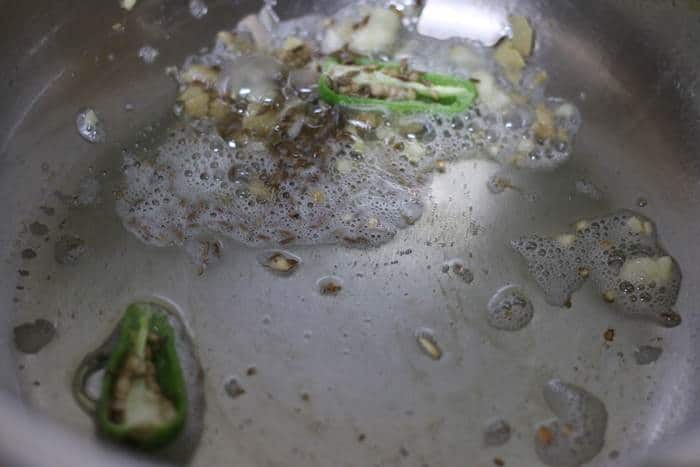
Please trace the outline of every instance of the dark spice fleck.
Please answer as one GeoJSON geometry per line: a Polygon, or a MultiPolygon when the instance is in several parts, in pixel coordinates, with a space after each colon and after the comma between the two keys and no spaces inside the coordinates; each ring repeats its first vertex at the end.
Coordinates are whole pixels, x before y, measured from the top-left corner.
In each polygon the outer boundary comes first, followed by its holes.
{"type": "Polygon", "coordinates": [[[38,222],[34,222],[29,225],[29,229],[32,234],[36,236],[42,236],[46,235],[49,231],[49,230],[48,226],[42,223],[38,222]]]}
{"type": "Polygon", "coordinates": [[[22,249],[21,256],[23,259],[31,259],[36,258],[37,254],[33,249],[29,248],[28,248],[23,250],[22,249]]]}
{"type": "Polygon", "coordinates": [[[257,374],[257,368],[254,366],[250,366],[246,371],[247,376],[253,376],[257,374]]]}
{"type": "Polygon", "coordinates": [[[614,340],[615,336],[615,330],[611,328],[609,328],[604,332],[603,336],[606,342],[611,342],[614,340]]]}

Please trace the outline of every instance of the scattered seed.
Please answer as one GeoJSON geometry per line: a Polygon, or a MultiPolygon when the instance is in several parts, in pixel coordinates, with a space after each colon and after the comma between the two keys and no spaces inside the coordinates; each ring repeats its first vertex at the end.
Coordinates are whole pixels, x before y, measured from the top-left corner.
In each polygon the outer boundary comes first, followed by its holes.
{"type": "Polygon", "coordinates": [[[426,328],[421,328],[416,331],[416,339],[422,351],[428,356],[434,360],[440,360],[443,353],[435,338],[433,331],[426,328]]]}

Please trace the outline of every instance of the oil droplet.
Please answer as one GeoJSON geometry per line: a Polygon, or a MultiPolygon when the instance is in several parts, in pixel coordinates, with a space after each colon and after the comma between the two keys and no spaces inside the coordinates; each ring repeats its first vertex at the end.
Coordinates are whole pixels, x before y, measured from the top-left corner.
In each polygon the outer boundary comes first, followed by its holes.
{"type": "Polygon", "coordinates": [[[54,326],[50,321],[43,319],[38,319],[33,322],[25,323],[15,327],[13,331],[15,347],[22,353],[33,354],[38,352],[50,342],[56,336],[56,330],[54,326]]]}
{"type": "Polygon", "coordinates": [[[523,329],[531,320],[534,314],[533,306],[523,290],[519,286],[513,285],[508,285],[498,290],[490,300],[487,305],[488,315],[488,323],[493,327],[500,330],[511,331],[517,331],[523,329]]]}
{"type": "Polygon", "coordinates": [[[418,344],[422,352],[434,360],[440,360],[443,354],[442,350],[435,337],[433,330],[428,328],[420,328],[416,330],[415,335],[418,344]]]}
{"type": "Polygon", "coordinates": [[[543,423],[537,430],[535,436],[535,449],[538,456],[543,463],[553,466],[578,466],[588,462],[602,450],[605,440],[605,434],[607,426],[607,411],[602,401],[592,394],[577,386],[554,379],[546,384],[543,390],[544,399],[551,411],[556,415],[557,419],[543,423]]]}
{"type": "Polygon", "coordinates": [[[331,275],[320,278],[317,282],[318,289],[321,295],[337,295],[343,288],[343,280],[336,276],[331,275]]]}
{"type": "Polygon", "coordinates": [[[634,352],[634,356],[635,362],[639,365],[647,365],[652,363],[656,361],[661,355],[664,349],[657,347],[644,345],[637,348],[634,352]]]}
{"type": "Polygon", "coordinates": [[[77,264],[81,256],[85,253],[86,249],[85,242],[79,237],[72,235],[63,235],[54,243],[54,258],[57,263],[67,265],[72,265],[77,264]]]}
{"type": "Polygon", "coordinates": [[[444,263],[441,269],[443,273],[448,273],[458,277],[462,279],[465,283],[470,284],[474,281],[474,275],[472,271],[465,266],[464,262],[460,259],[453,259],[444,263]]]}
{"type": "Polygon", "coordinates": [[[103,124],[98,115],[92,108],[86,108],[79,111],[76,117],[76,124],[78,131],[82,138],[91,143],[103,143],[106,138],[106,133],[103,124]]]}
{"type": "Polygon", "coordinates": [[[508,422],[502,419],[497,419],[488,424],[484,432],[484,444],[487,446],[500,446],[506,444],[510,439],[512,430],[508,422]]]}
{"type": "Polygon", "coordinates": [[[487,182],[487,187],[490,192],[494,194],[499,194],[503,192],[509,188],[514,188],[510,180],[506,178],[497,175],[493,175],[487,182]]]}
{"type": "Polygon", "coordinates": [[[227,395],[232,398],[237,398],[241,396],[246,393],[245,389],[241,385],[237,377],[234,376],[228,379],[224,386],[224,389],[227,395]]]}

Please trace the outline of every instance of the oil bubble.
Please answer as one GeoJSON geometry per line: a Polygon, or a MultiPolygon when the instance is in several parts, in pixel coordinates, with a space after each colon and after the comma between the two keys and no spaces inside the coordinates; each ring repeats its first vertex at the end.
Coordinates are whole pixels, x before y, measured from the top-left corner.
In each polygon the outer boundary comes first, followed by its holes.
{"type": "Polygon", "coordinates": [[[82,138],[91,143],[103,143],[106,139],[106,132],[103,124],[97,113],[92,108],[86,108],[79,111],[76,117],[76,126],[79,133],[82,138]]]}
{"type": "Polygon", "coordinates": [[[608,416],[605,406],[601,400],[584,389],[557,379],[552,379],[546,384],[543,390],[543,394],[546,404],[557,417],[557,419],[542,423],[536,431],[535,440],[535,450],[540,460],[544,463],[551,466],[578,466],[591,460],[603,449],[608,416]]]}
{"type": "Polygon", "coordinates": [[[505,444],[510,440],[512,431],[511,427],[507,421],[503,419],[497,419],[490,422],[485,429],[483,438],[485,446],[501,446],[505,444]]]}
{"type": "Polygon", "coordinates": [[[636,348],[633,355],[635,362],[639,365],[647,365],[652,363],[656,361],[662,355],[663,349],[659,347],[644,345],[636,348]]]}
{"type": "Polygon", "coordinates": [[[534,314],[534,309],[529,299],[521,287],[514,285],[508,285],[498,290],[491,298],[487,305],[488,314],[487,319],[489,325],[497,329],[507,331],[517,331],[523,329],[531,320],[534,314]]]}
{"type": "Polygon", "coordinates": [[[340,293],[343,288],[344,284],[342,278],[332,275],[321,277],[317,282],[317,286],[319,291],[321,295],[336,295],[340,293]]]}
{"type": "Polygon", "coordinates": [[[465,282],[465,283],[470,284],[474,281],[474,275],[472,271],[466,267],[464,261],[457,258],[446,261],[441,267],[441,271],[459,278],[465,282]]]}

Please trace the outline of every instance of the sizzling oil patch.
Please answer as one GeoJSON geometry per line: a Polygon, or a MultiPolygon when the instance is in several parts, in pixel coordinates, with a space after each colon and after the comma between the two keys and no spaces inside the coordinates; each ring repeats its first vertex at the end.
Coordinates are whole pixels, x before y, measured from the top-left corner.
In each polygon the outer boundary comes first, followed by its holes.
{"type": "Polygon", "coordinates": [[[681,281],[681,273],[676,262],[659,246],[654,224],[644,216],[624,210],[603,217],[576,222],[574,233],[562,234],[555,238],[544,238],[536,235],[522,238],[512,242],[512,247],[527,259],[529,271],[543,290],[548,303],[559,306],[568,304],[572,293],[576,291],[588,277],[592,278],[604,300],[624,312],[657,320],[663,325],[671,327],[680,324],[680,316],[671,309],[677,298],[681,281]]]}
{"type": "Polygon", "coordinates": [[[608,417],[606,408],[602,401],[595,396],[580,387],[555,379],[548,382],[543,389],[543,395],[546,403],[558,419],[543,424],[538,428],[535,437],[535,449],[538,456],[543,463],[553,466],[577,466],[588,462],[600,452],[604,444],[608,417]]]}
{"type": "Polygon", "coordinates": [[[190,57],[176,75],[181,86],[178,109],[183,115],[183,122],[149,147],[137,146],[125,156],[125,190],[117,209],[128,229],[147,243],[161,246],[179,244],[205,233],[225,235],[249,245],[343,243],[350,246],[376,246],[390,241],[398,231],[419,220],[433,171],[444,171],[450,161],[472,158],[490,158],[507,165],[534,169],[555,167],[567,160],[581,119],[575,106],[559,99],[546,97],[541,84],[547,74],[524,64],[517,80],[499,58],[499,51],[463,40],[440,41],[416,34],[408,17],[403,31],[395,20],[395,10],[359,8],[339,11],[334,24],[309,17],[281,23],[264,16],[245,18],[235,31],[220,31],[212,51],[190,57]],[[403,61],[412,67],[472,79],[480,93],[475,108],[454,116],[421,115],[405,116],[332,107],[320,100],[316,89],[321,65],[330,52],[341,58],[357,53],[375,60],[403,61]],[[345,31],[334,27],[347,24],[352,33],[345,38],[345,31]],[[382,30],[383,23],[396,25],[397,31],[382,30]]]}

